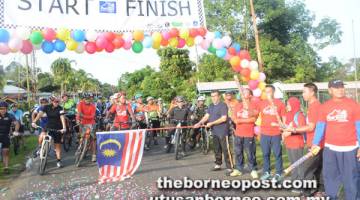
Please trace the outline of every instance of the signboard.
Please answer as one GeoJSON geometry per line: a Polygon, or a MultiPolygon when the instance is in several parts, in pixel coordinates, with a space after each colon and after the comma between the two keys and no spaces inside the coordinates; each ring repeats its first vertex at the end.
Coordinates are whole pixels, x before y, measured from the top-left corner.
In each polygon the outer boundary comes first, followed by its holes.
{"type": "Polygon", "coordinates": [[[62,28],[116,32],[125,32],[137,30],[152,31],[156,31],[165,30],[173,28],[189,28],[206,27],[205,15],[204,13],[203,0],[0,0],[0,27],[5,28],[28,27],[34,29],[38,29],[46,27],[53,28],[62,28]]]}

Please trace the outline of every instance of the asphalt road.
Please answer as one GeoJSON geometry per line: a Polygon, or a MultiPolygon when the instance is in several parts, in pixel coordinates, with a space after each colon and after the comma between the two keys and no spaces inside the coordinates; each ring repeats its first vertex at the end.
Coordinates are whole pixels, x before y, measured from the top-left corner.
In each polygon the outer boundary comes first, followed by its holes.
{"type": "Polygon", "coordinates": [[[250,179],[249,174],[234,178],[226,177],[224,170],[215,172],[209,171],[213,164],[214,156],[212,151],[208,155],[204,155],[197,150],[190,152],[188,156],[176,161],[173,153],[167,154],[163,153],[163,145],[158,146],[154,146],[152,150],[144,153],[141,165],[133,177],[122,182],[99,185],[97,182],[98,172],[96,163],[91,163],[89,155],[84,162],[84,165],[78,168],[74,166],[73,150],[63,155],[63,161],[64,167],[60,169],[56,168],[54,158],[50,159],[45,175],[39,176],[36,172],[36,164],[33,165],[33,169],[23,172],[16,180],[12,181],[7,191],[0,194],[0,199],[135,199],[133,200],[146,199],[163,194],[167,196],[197,196],[209,194],[213,196],[260,196],[264,197],[271,196],[295,196],[285,190],[255,190],[244,193],[238,190],[201,189],[179,190],[161,190],[157,188],[157,181],[159,177],[169,177],[173,179],[179,179],[183,177],[188,177],[192,179],[250,179]]]}

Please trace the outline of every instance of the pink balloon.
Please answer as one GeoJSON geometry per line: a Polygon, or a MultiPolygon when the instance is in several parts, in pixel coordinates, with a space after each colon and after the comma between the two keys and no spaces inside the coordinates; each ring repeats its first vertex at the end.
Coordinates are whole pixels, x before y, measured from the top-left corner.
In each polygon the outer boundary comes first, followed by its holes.
{"type": "Polygon", "coordinates": [[[257,135],[261,134],[261,130],[260,126],[255,126],[254,129],[254,133],[257,135]]]}
{"type": "Polygon", "coordinates": [[[183,48],[185,46],[186,42],[186,40],[182,38],[179,38],[178,40],[178,44],[177,48],[183,48]]]}
{"type": "Polygon", "coordinates": [[[228,59],[229,61],[232,56],[231,54],[227,53],[224,58],[224,60],[228,61],[228,59]]]}
{"type": "Polygon", "coordinates": [[[127,50],[131,49],[132,48],[132,44],[131,41],[125,41],[125,42],[123,46],[124,49],[127,50]]]}
{"type": "Polygon", "coordinates": [[[109,42],[107,40],[104,36],[100,36],[102,37],[98,37],[96,40],[96,43],[97,47],[101,48],[103,49],[107,47],[105,46],[107,46],[109,42]]]}
{"type": "Polygon", "coordinates": [[[201,46],[204,50],[208,50],[208,49],[210,46],[210,42],[206,40],[204,40],[201,42],[201,46]]]}
{"type": "Polygon", "coordinates": [[[96,43],[94,42],[87,42],[85,46],[85,48],[86,52],[90,54],[94,54],[97,50],[96,43]]]}
{"type": "Polygon", "coordinates": [[[220,39],[214,39],[212,45],[213,43],[213,46],[214,48],[219,49],[223,47],[224,47],[223,41],[220,39]]]}
{"type": "Polygon", "coordinates": [[[19,38],[13,38],[9,41],[8,46],[11,50],[15,50],[17,51],[21,49],[23,45],[23,41],[19,38]]]}
{"type": "Polygon", "coordinates": [[[21,50],[22,53],[25,54],[30,54],[32,52],[33,48],[32,44],[29,40],[25,40],[21,43],[23,43],[21,50]]]}
{"type": "Polygon", "coordinates": [[[255,90],[257,87],[259,83],[257,80],[250,80],[248,83],[248,85],[251,90],[255,90]]]}
{"type": "Polygon", "coordinates": [[[106,47],[105,46],[105,51],[109,53],[113,52],[115,48],[115,47],[112,43],[108,43],[106,47]]]}
{"type": "Polygon", "coordinates": [[[43,29],[43,33],[42,31],[45,40],[50,41],[50,42],[54,40],[55,38],[56,40],[56,33],[52,28],[48,28],[44,30],[43,29]]]}
{"type": "Polygon", "coordinates": [[[10,48],[8,47],[6,43],[0,43],[0,54],[6,55],[7,54],[10,52],[10,48]]]}
{"type": "Polygon", "coordinates": [[[165,31],[161,33],[163,38],[163,39],[168,40],[171,38],[170,33],[167,31],[165,31]]]}

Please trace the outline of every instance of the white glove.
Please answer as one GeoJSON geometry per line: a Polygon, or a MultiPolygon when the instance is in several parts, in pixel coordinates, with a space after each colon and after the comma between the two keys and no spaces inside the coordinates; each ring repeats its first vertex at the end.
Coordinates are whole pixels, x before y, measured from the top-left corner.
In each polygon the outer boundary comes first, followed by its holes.
{"type": "Polygon", "coordinates": [[[35,123],[33,123],[31,124],[33,128],[37,128],[37,124],[35,123]]]}
{"type": "Polygon", "coordinates": [[[13,134],[15,136],[19,136],[20,133],[16,131],[14,131],[13,134]]]}

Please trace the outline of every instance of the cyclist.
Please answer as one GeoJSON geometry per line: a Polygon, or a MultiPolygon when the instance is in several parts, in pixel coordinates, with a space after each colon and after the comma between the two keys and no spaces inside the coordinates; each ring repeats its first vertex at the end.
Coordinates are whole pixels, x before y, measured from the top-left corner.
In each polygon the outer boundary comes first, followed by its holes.
{"type": "Polygon", "coordinates": [[[115,117],[115,113],[110,113],[109,112],[112,106],[115,105],[115,100],[114,96],[115,95],[111,96],[110,95],[109,102],[107,102],[106,108],[104,112],[105,118],[104,122],[105,126],[105,131],[110,131],[111,125],[112,127],[112,122],[113,122],[115,117]],[[109,113],[109,118],[106,118],[106,117],[108,114],[109,113]]]}
{"type": "MultiPolygon", "coordinates": [[[[191,114],[191,113],[189,109],[185,107],[185,102],[186,104],[184,97],[180,96],[179,96],[175,98],[176,104],[173,108],[169,111],[168,118],[172,127],[178,125],[175,123],[181,122],[181,126],[186,126],[191,114]]],[[[167,135],[165,138],[166,145],[165,146],[166,152],[169,153],[171,149],[172,145],[171,143],[171,139],[174,134],[176,130],[172,129],[173,130],[169,130],[167,135]]],[[[185,147],[186,143],[185,144],[186,133],[186,129],[183,129],[183,133],[182,137],[183,141],[182,150],[182,155],[186,157],[186,151],[185,147]]]]}
{"type": "Polygon", "coordinates": [[[94,103],[93,102],[93,98],[94,98],[93,94],[89,93],[84,95],[85,100],[80,102],[77,107],[77,112],[76,119],[78,123],[79,121],[80,127],[80,132],[81,136],[80,143],[81,143],[87,128],[90,127],[90,132],[92,140],[91,143],[92,158],[92,162],[96,162],[96,133],[95,135],[96,128],[95,123],[96,111],[96,107],[94,103]]]}
{"type": "MultiPolygon", "coordinates": [[[[51,104],[43,106],[40,111],[39,113],[34,120],[32,124],[32,125],[35,129],[37,127],[36,123],[40,118],[44,116],[45,113],[48,118],[48,122],[46,125],[45,130],[47,129],[60,130],[60,134],[59,132],[50,131],[48,132],[49,134],[53,139],[55,146],[56,155],[57,161],[57,167],[60,168],[62,167],[61,160],[61,146],[62,134],[66,132],[66,126],[63,108],[59,105],[60,101],[56,96],[51,96],[53,97],[50,97],[51,104]]],[[[41,145],[44,136],[43,132],[39,137],[39,144],[41,145]]]]}
{"type": "Polygon", "coordinates": [[[18,130],[19,132],[20,125],[19,123],[13,115],[8,113],[7,111],[8,105],[6,102],[2,101],[0,103],[0,140],[3,160],[4,172],[7,173],[9,172],[8,166],[9,162],[9,157],[10,137],[10,133],[11,127],[14,123],[15,125],[15,130],[13,134],[14,135],[19,135],[18,130]]]}
{"type": "Polygon", "coordinates": [[[23,116],[23,111],[20,109],[19,109],[17,104],[15,103],[14,103],[9,107],[12,108],[8,112],[13,115],[20,124],[19,133],[23,133],[24,131],[23,118],[22,120],[23,116]]]}
{"type": "MultiPolygon", "coordinates": [[[[41,109],[41,107],[48,105],[49,102],[47,98],[40,98],[39,103],[40,101],[40,105],[35,108],[32,114],[32,121],[34,121],[36,117],[39,113],[41,109]]],[[[42,117],[40,119],[40,127],[44,130],[47,123],[48,120],[45,112],[42,117]]]]}
{"type": "MultiPolygon", "coordinates": [[[[191,119],[193,122],[193,124],[195,124],[199,122],[207,112],[207,107],[205,104],[205,100],[206,100],[204,96],[199,96],[197,100],[197,101],[196,105],[191,108],[192,116],[191,114],[191,119]]],[[[195,147],[198,142],[200,138],[200,128],[195,128],[193,129],[193,133],[191,136],[190,148],[192,149],[195,148],[195,147]]]]}
{"type": "Polygon", "coordinates": [[[112,106],[107,114],[106,119],[109,119],[110,114],[115,114],[114,122],[112,128],[111,126],[111,131],[124,130],[130,129],[130,125],[129,121],[131,120],[131,124],[134,125],[135,123],[135,117],[133,111],[132,111],[130,103],[127,102],[126,97],[126,93],[122,92],[115,94],[114,98],[116,103],[112,106]]]}
{"type": "Polygon", "coordinates": [[[136,120],[139,124],[140,128],[145,129],[147,126],[145,120],[145,111],[144,113],[145,104],[144,104],[142,99],[142,95],[141,93],[137,93],[135,96],[135,100],[136,102],[132,105],[132,109],[134,113],[136,120]]]}
{"type": "MultiPolygon", "coordinates": [[[[150,96],[151,97],[147,97],[147,101],[148,103],[145,107],[146,114],[148,118],[148,121],[149,127],[154,128],[159,128],[160,126],[160,119],[159,121],[160,113],[160,109],[158,105],[154,102],[154,98],[150,96]],[[151,123],[151,127],[150,125],[151,123]]],[[[150,147],[151,140],[153,140],[154,144],[154,145],[158,145],[157,136],[157,131],[151,131],[150,136],[150,137],[147,142],[147,146],[150,147]]]]}

